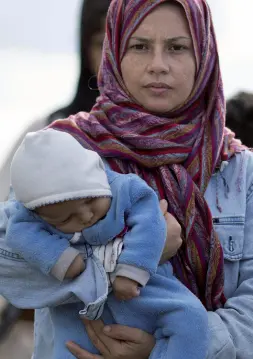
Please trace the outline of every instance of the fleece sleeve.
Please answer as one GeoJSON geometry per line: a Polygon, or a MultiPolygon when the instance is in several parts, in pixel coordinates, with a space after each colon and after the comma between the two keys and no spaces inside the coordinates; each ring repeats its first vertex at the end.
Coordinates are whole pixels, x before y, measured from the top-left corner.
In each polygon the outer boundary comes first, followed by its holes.
{"type": "MultiPolygon", "coordinates": [[[[123,206],[126,202],[130,204],[125,212],[125,222],[128,230],[124,237],[124,248],[119,258],[118,263],[122,268],[128,266],[136,267],[143,271],[146,271],[150,276],[156,272],[166,239],[166,223],[159,206],[159,201],[156,194],[145,182],[135,175],[128,175],[123,187],[121,195],[119,196],[119,202],[122,202],[117,206],[123,206]]],[[[143,273],[140,273],[143,279],[143,273]]]]}
{"type": "Polygon", "coordinates": [[[56,234],[52,234],[47,231],[43,222],[36,219],[32,212],[28,210],[19,202],[12,202],[10,207],[6,210],[9,211],[9,220],[6,235],[6,241],[8,246],[33,266],[38,268],[45,274],[53,274],[58,280],[63,280],[66,272],[68,268],[79,253],[77,250],[71,247],[67,239],[56,234]]]}
{"type": "Polygon", "coordinates": [[[7,208],[9,204],[0,203],[0,294],[4,296],[8,301],[17,307],[27,309],[31,308],[35,309],[56,306],[69,303],[84,302],[84,310],[87,304],[95,302],[100,298],[106,299],[108,292],[108,285],[107,278],[99,261],[94,258],[88,258],[86,262],[86,270],[73,280],[65,280],[61,282],[52,276],[45,275],[38,269],[33,266],[9,247],[6,242],[6,234],[9,221],[9,216],[7,208]]]}

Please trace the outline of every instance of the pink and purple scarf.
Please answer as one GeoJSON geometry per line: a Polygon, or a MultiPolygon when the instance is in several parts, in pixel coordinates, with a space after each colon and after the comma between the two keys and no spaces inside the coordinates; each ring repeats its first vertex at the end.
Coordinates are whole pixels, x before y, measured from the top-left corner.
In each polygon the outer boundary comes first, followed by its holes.
{"type": "Polygon", "coordinates": [[[176,275],[202,302],[208,310],[214,310],[224,305],[224,268],[222,248],[213,228],[211,212],[204,198],[204,193],[215,169],[227,154],[223,152],[225,139],[229,137],[225,132],[225,105],[216,42],[209,8],[205,0],[175,0],[184,7],[189,24],[193,40],[197,64],[197,74],[195,86],[189,99],[182,107],[163,117],[153,115],[134,103],[123,82],[121,75],[120,64],[125,52],[128,40],[143,19],[158,5],[167,0],[113,0],[108,13],[105,42],[98,82],[101,95],[90,113],[80,113],[65,120],[55,122],[51,127],[70,133],[85,147],[95,151],[107,159],[113,169],[122,173],[136,173],[155,189],[161,199],[167,199],[170,213],[176,217],[183,229],[184,243],[178,253],[171,261],[176,275]]]}

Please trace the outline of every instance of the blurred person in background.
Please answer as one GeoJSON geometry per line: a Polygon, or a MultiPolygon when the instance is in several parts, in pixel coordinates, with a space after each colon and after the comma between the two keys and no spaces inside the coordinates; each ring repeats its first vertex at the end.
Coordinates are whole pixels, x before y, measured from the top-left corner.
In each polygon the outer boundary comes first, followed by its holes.
{"type": "Polygon", "coordinates": [[[249,147],[253,147],[253,93],[245,92],[240,92],[227,101],[227,106],[226,121],[227,125],[231,130],[235,132],[237,136],[242,142],[244,144],[249,147]]]}
{"type": "Polygon", "coordinates": [[[67,117],[80,111],[90,111],[99,93],[97,88],[96,77],[101,58],[104,35],[105,20],[107,11],[111,0],[87,0],[82,3],[80,26],[80,43],[79,47],[80,61],[80,73],[76,93],[71,103],[67,106],[57,110],[46,118],[34,121],[28,128],[26,128],[7,156],[1,169],[0,170],[0,175],[1,191],[0,200],[6,200],[9,189],[10,176],[9,178],[10,163],[17,148],[27,132],[31,132],[36,131],[44,127],[56,119],[67,117]],[[4,187],[6,190],[2,191],[4,187]]]}
{"type": "MultiPolygon", "coordinates": [[[[64,118],[81,111],[85,111],[89,112],[94,104],[99,94],[97,87],[96,76],[99,68],[101,57],[105,30],[105,21],[108,8],[110,4],[111,0],[84,0],[82,3],[80,19],[80,42],[79,46],[80,64],[80,73],[76,93],[73,100],[69,105],[54,112],[45,119],[35,121],[27,128],[24,131],[7,156],[0,171],[0,181],[2,189],[6,187],[6,194],[0,200],[6,200],[8,195],[10,180],[9,174],[10,170],[10,164],[14,153],[24,137],[25,133],[39,130],[53,121],[57,118],[64,118]]],[[[8,332],[8,331],[20,316],[22,311],[16,308],[0,297],[0,341],[8,332]]]]}
{"type": "Polygon", "coordinates": [[[108,8],[110,4],[111,0],[87,0],[83,2],[81,17],[80,38],[80,45],[79,49],[80,53],[80,75],[76,93],[72,102],[67,106],[60,109],[53,113],[48,117],[47,122],[51,123],[54,119],[65,118],[72,114],[75,114],[80,111],[85,111],[89,112],[95,103],[95,101],[99,94],[97,87],[96,76],[98,72],[100,64],[104,37],[105,21],[108,8]]]}

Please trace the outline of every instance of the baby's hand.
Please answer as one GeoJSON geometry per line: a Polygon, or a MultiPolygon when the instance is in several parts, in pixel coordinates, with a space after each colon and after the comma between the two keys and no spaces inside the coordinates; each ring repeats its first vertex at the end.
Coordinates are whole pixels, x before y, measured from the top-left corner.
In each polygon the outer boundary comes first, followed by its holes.
{"type": "Polygon", "coordinates": [[[76,257],[69,267],[66,273],[64,278],[67,279],[71,279],[76,277],[80,275],[85,269],[85,263],[82,255],[80,254],[76,256],[76,257]]]}
{"type": "Polygon", "coordinates": [[[115,295],[118,300],[129,300],[135,297],[138,297],[140,294],[139,284],[135,281],[125,277],[118,276],[114,281],[112,286],[115,295]]]}

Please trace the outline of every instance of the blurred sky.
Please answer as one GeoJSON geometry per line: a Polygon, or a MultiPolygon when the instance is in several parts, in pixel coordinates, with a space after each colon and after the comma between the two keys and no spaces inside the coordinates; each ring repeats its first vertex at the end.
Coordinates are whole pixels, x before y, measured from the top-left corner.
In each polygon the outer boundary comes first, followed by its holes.
{"type": "MultiPolygon", "coordinates": [[[[31,121],[45,116],[51,111],[62,105],[68,103],[73,95],[78,74],[78,58],[76,54],[77,47],[78,17],[81,0],[0,0],[0,139],[0,168],[3,157],[12,144],[14,139],[18,137],[23,128],[31,121]]],[[[226,96],[230,96],[237,91],[243,89],[253,91],[253,51],[251,34],[253,30],[252,16],[253,10],[253,0],[209,0],[213,15],[217,33],[225,91],[226,96]]]]}
{"type": "Polygon", "coordinates": [[[0,0],[0,124],[0,170],[6,153],[25,128],[33,121],[44,117],[54,110],[70,101],[74,91],[78,72],[78,58],[76,53],[78,46],[79,11],[82,0],[0,0]]]}
{"type": "Polygon", "coordinates": [[[15,48],[24,49],[39,50],[47,52],[61,52],[70,53],[75,50],[75,41],[74,37],[78,24],[77,17],[79,8],[80,0],[7,0],[9,1],[0,0],[0,47],[6,49],[15,48]]]}

